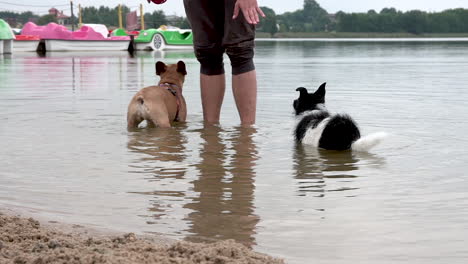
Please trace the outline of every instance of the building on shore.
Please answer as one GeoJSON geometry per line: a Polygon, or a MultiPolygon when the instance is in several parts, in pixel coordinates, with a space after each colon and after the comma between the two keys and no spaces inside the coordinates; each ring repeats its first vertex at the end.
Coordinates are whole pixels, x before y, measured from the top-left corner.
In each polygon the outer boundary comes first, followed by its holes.
{"type": "Polygon", "coordinates": [[[63,12],[64,11],[60,11],[54,7],[48,10],[49,14],[55,16],[57,20],[57,23],[61,25],[66,25],[70,24],[70,16],[65,15],[63,12]]]}

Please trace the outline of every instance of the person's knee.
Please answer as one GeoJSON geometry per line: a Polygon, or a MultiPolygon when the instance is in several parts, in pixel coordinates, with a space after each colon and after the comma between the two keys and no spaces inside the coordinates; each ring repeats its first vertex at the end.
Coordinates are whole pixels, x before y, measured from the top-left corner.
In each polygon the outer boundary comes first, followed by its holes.
{"type": "Polygon", "coordinates": [[[232,68],[232,75],[236,75],[251,71],[255,69],[253,60],[254,54],[254,50],[253,46],[234,46],[232,47],[227,47],[226,52],[230,59],[232,68]]]}
{"type": "Polygon", "coordinates": [[[200,69],[201,73],[207,75],[215,75],[224,74],[224,70],[223,57],[224,50],[222,47],[215,45],[209,46],[195,46],[195,54],[201,66],[200,69]]]}

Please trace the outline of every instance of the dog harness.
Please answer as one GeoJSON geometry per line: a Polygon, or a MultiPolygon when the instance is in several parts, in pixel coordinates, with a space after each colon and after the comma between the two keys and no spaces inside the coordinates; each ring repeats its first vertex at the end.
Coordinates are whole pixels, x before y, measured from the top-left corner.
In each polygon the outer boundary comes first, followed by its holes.
{"type": "Polygon", "coordinates": [[[179,121],[179,117],[180,105],[180,96],[178,96],[177,91],[177,90],[172,87],[180,88],[177,85],[169,83],[163,83],[159,85],[167,88],[165,89],[167,90],[176,97],[177,110],[176,113],[174,120],[175,121],[179,121]]]}

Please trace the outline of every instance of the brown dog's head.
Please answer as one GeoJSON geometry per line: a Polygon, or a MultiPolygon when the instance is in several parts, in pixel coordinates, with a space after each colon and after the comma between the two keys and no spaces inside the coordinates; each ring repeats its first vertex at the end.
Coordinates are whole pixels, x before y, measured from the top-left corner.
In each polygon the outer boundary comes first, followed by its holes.
{"type": "Polygon", "coordinates": [[[177,64],[173,64],[167,65],[164,63],[160,61],[158,61],[155,66],[156,66],[156,75],[160,75],[160,84],[163,83],[169,83],[177,85],[181,88],[185,80],[185,75],[187,74],[186,69],[185,63],[182,61],[178,61],[177,64]]]}

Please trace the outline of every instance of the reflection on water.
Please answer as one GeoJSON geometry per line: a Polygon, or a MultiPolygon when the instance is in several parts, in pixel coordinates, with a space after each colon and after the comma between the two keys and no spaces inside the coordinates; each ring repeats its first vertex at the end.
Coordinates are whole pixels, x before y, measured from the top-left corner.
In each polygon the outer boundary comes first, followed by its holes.
{"type": "Polygon", "coordinates": [[[137,130],[129,133],[127,146],[129,151],[140,154],[137,159],[133,160],[129,165],[129,173],[135,173],[139,175],[145,175],[145,179],[158,189],[142,192],[133,192],[131,193],[141,194],[152,197],[150,208],[148,210],[149,215],[145,215],[148,224],[156,224],[155,220],[163,218],[168,214],[170,214],[172,205],[164,201],[164,198],[183,199],[187,193],[180,190],[173,190],[166,188],[160,188],[159,185],[164,185],[165,182],[178,181],[182,180],[186,173],[187,169],[184,164],[186,157],[186,150],[187,138],[183,133],[185,126],[182,125],[171,128],[146,128],[137,130]]]}
{"type": "Polygon", "coordinates": [[[362,152],[344,151],[331,151],[300,144],[296,144],[294,154],[294,163],[295,177],[298,181],[298,190],[300,196],[304,196],[308,193],[311,193],[317,197],[324,197],[327,192],[354,190],[359,188],[346,186],[346,183],[353,183],[353,179],[358,177],[359,164],[365,164],[366,167],[382,168],[384,164],[384,159],[379,157],[374,154],[362,152]],[[343,184],[337,189],[327,188],[327,181],[330,180],[339,181],[343,184]]]}
{"type": "Polygon", "coordinates": [[[286,258],[289,263],[464,263],[468,256],[466,248],[468,205],[466,170],[468,141],[464,139],[468,127],[466,105],[468,97],[468,42],[371,42],[263,41],[257,43],[255,57],[258,76],[258,121],[255,129],[236,128],[239,121],[233,97],[227,94],[223,107],[221,126],[203,127],[199,89],[199,65],[192,52],[118,52],[48,53],[43,57],[30,53],[19,53],[0,57],[0,207],[24,208],[37,215],[62,221],[139,233],[156,233],[192,241],[209,241],[232,238],[257,250],[286,258]],[[294,116],[291,104],[296,97],[295,87],[315,87],[324,81],[328,82],[327,107],[331,112],[347,112],[359,123],[363,135],[383,131],[393,135],[369,153],[324,151],[306,146],[296,146],[292,134],[294,116]],[[170,129],[140,129],[130,132],[126,130],[126,114],[128,103],[137,90],[158,82],[153,66],[158,59],[171,64],[181,59],[186,62],[188,74],[184,86],[184,95],[189,109],[187,123],[170,129]]]}
{"type": "Polygon", "coordinates": [[[155,182],[154,190],[143,192],[132,192],[148,196],[151,200],[150,215],[144,215],[148,223],[158,224],[162,221],[166,224],[176,226],[186,223],[188,227],[185,231],[187,240],[196,242],[205,241],[213,241],[225,239],[233,239],[248,246],[255,245],[255,227],[259,219],[254,213],[254,195],[255,165],[258,158],[253,138],[256,132],[256,128],[246,128],[236,127],[229,130],[225,130],[217,126],[208,126],[197,130],[187,131],[185,125],[167,129],[149,128],[140,129],[129,134],[128,149],[132,152],[144,154],[130,164],[130,172],[145,176],[146,181],[155,182]],[[187,183],[190,187],[184,190],[179,188],[182,180],[192,165],[187,163],[187,136],[183,133],[197,134],[201,139],[198,151],[199,161],[193,165],[197,172],[187,183]],[[174,211],[174,199],[189,213],[173,222],[165,222],[165,218],[174,211]]]}
{"type": "Polygon", "coordinates": [[[295,178],[298,180],[300,195],[306,195],[307,192],[316,193],[316,197],[324,197],[326,191],[339,191],[348,190],[351,188],[343,187],[338,190],[326,190],[326,179],[329,178],[351,179],[357,177],[351,173],[359,168],[356,164],[359,160],[353,155],[352,151],[330,151],[318,149],[310,146],[297,145],[294,154],[294,168],[296,172],[295,178]]]}
{"type": "MultiPolygon", "coordinates": [[[[155,179],[163,178],[168,177],[172,177],[178,179],[182,178],[185,174],[185,169],[180,165],[184,160],[186,156],[186,148],[187,138],[182,134],[183,126],[179,126],[174,128],[150,128],[142,129],[136,132],[131,132],[129,135],[128,148],[131,152],[136,152],[144,154],[139,160],[132,163],[130,167],[144,172],[153,174],[155,179]]],[[[154,179],[147,179],[151,181],[154,179]]]]}
{"type": "Polygon", "coordinates": [[[193,50],[166,50],[162,51],[137,51],[135,54],[136,57],[141,58],[162,59],[177,59],[181,60],[186,59],[194,59],[195,55],[193,50]]]}
{"type": "Polygon", "coordinates": [[[255,133],[255,128],[236,128],[231,131],[224,131],[220,128],[211,126],[201,130],[200,135],[203,141],[200,151],[200,163],[196,165],[199,172],[198,178],[193,181],[193,189],[198,196],[185,206],[193,211],[186,218],[190,223],[188,241],[203,241],[215,239],[234,239],[248,246],[255,245],[254,233],[258,218],[253,212],[254,188],[255,173],[254,166],[258,158],[256,148],[252,138],[255,133]]]}

